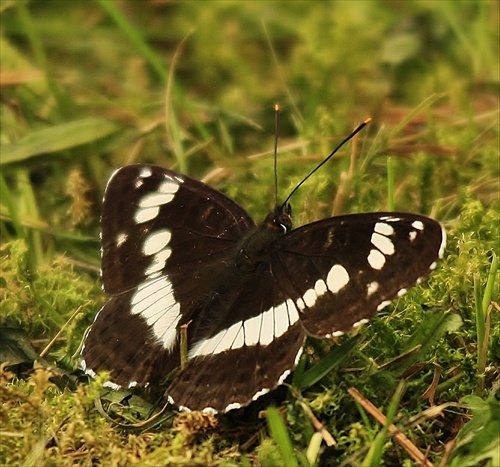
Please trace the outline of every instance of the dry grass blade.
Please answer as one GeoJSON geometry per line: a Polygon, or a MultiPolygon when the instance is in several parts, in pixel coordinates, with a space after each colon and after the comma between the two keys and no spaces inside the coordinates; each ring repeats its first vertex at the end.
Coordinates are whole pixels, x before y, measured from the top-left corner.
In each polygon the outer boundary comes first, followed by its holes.
{"type": "MultiPolygon", "coordinates": [[[[390,424],[388,428],[389,432],[393,435],[394,439],[398,442],[415,461],[420,463],[421,466],[426,467],[431,467],[433,465],[419,449],[393,424],[390,424]]],[[[384,427],[387,421],[387,420],[384,414],[368,400],[361,395],[355,388],[350,388],[348,391],[351,396],[371,415],[384,427]]]]}

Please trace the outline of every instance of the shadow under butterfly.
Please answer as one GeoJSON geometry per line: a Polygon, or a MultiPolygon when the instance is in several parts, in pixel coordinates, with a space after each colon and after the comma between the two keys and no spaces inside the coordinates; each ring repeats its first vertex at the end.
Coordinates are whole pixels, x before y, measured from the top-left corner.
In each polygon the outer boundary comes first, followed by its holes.
{"type": "Polygon", "coordinates": [[[420,282],[443,255],[447,235],[439,223],[421,215],[393,212],[381,212],[339,216],[314,222],[292,230],[291,208],[288,201],[299,186],[332,157],[335,152],[367,124],[367,119],[318,166],[257,226],[246,211],[227,196],[192,178],[154,165],[139,164],[121,167],[110,177],[104,197],[102,212],[102,270],[103,290],[112,297],[100,311],[86,337],[82,353],[82,367],[93,377],[97,371],[110,370],[113,387],[132,387],[158,383],[180,365],[180,329],[187,326],[187,361],[166,390],[167,400],[182,410],[197,410],[210,413],[225,412],[245,406],[284,382],[300,359],[306,336],[329,338],[341,335],[364,323],[379,310],[420,282]]]}

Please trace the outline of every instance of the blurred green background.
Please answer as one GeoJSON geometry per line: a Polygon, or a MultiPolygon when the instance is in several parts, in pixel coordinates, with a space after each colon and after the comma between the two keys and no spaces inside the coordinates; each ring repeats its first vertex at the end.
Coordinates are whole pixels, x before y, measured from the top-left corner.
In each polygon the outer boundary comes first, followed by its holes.
{"type": "MultiPolygon", "coordinates": [[[[494,251],[498,254],[499,168],[499,2],[493,1],[235,1],[99,0],[2,1],[0,5],[0,119],[1,324],[23,328],[39,353],[81,304],[82,311],[53,346],[47,358],[68,372],[77,365],[77,348],[86,327],[104,299],[99,290],[99,210],[107,179],[116,167],[135,162],[151,162],[198,177],[238,200],[258,221],[273,205],[274,103],[280,104],[278,188],[281,199],[359,123],[370,115],[374,121],[292,198],[297,225],[329,215],[387,209],[393,202],[396,210],[420,212],[444,222],[451,236],[447,259],[420,300],[460,314],[470,333],[454,338],[426,359],[442,359],[451,367],[463,364],[466,386],[449,384],[441,401],[456,401],[472,392],[481,378],[483,402],[498,380],[495,364],[500,364],[500,336],[493,330],[490,336],[491,375],[477,369],[475,352],[462,349],[477,346],[474,273],[484,289],[494,251]],[[395,185],[388,189],[388,155],[395,185]]],[[[90,465],[96,452],[104,464],[207,465],[227,462],[268,465],[282,465],[280,443],[264,434],[248,448],[220,439],[185,445],[172,430],[154,442],[164,450],[155,451],[145,437],[135,441],[99,424],[88,426],[92,411],[80,394],[75,396],[85,409],[79,414],[64,410],[58,417],[78,419],[80,442],[67,448],[48,448],[44,436],[11,440],[0,461],[70,465],[73,460],[90,465]],[[96,426],[108,433],[111,445],[127,447],[106,453],[107,445],[89,441],[96,426]]],[[[378,428],[358,425],[355,406],[344,418],[331,408],[345,403],[314,393],[317,415],[328,421],[341,445],[333,456],[322,454],[321,465],[361,465],[378,428]]],[[[435,422],[426,436],[414,429],[416,444],[431,447],[431,457],[438,462],[445,455],[444,444],[456,437],[456,432],[435,422]]],[[[286,418],[301,466],[312,433],[301,416],[286,418]]],[[[41,403],[41,433],[51,429],[48,413],[56,406],[54,393],[41,403]]],[[[4,417],[14,433],[32,413],[23,408],[4,417]]],[[[380,465],[411,465],[405,454],[388,452],[380,465]]],[[[372,333],[389,332],[395,342],[402,336],[375,320],[372,333]]],[[[479,440],[473,450],[472,465],[487,451],[479,440]]],[[[32,396],[21,387],[18,394],[7,393],[6,400],[32,396]]],[[[454,465],[466,465],[464,454],[457,453],[454,465]]],[[[432,368],[420,382],[424,388],[432,379],[432,368]]],[[[379,351],[385,356],[402,350],[396,347],[379,351]]],[[[418,403],[408,417],[421,412],[418,403]]],[[[376,403],[384,405],[390,393],[376,403]]]]}

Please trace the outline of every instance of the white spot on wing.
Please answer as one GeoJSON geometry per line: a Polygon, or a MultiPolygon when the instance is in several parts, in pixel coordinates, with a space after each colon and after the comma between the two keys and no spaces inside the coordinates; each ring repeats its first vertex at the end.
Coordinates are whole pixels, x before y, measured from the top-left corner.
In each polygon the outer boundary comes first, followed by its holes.
{"type": "Polygon", "coordinates": [[[269,388],[263,388],[255,394],[252,398],[253,401],[257,400],[260,397],[270,392],[269,388]]]}
{"type": "Polygon", "coordinates": [[[295,305],[291,299],[287,300],[288,308],[288,316],[290,325],[292,325],[296,322],[298,321],[299,317],[297,309],[295,305]]]}
{"type": "Polygon", "coordinates": [[[375,281],[367,285],[367,295],[369,296],[376,292],[379,288],[379,283],[375,281]]]}
{"type": "Polygon", "coordinates": [[[167,245],[169,244],[171,237],[171,232],[167,229],[164,229],[151,233],[145,240],[142,251],[146,256],[153,256],[152,262],[144,271],[147,276],[155,276],[165,268],[167,259],[171,256],[172,250],[167,245]]]}
{"type": "Polygon", "coordinates": [[[402,297],[403,295],[407,293],[407,289],[405,288],[403,288],[399,290],[397,294],[398,297],[402,297]]]}
{"type": "Polygon", "coordinates": [[[326,279],[326,283],[328,288],[332,293],[336,293],[348,284],[350,279],[349,275],[346,269],[342,265],[337,264],[332,267],[329,272],[326,279]]]}
{"type": "Polygon", "coordinates": [[[323,294],[327,292],[328,289],[326,284],[324,280],[322,279],[318,279],[315,284],[314,289],[318,297],[322,296],[323,294]]]}
{"type": "Polygon", "coordinates": [[[353,328],[355,328],[359,327],[364,324],[368,322],[368,321],[369,320],[364,318],[358,321],[353,324],[353,328]]]}
{"type": "Polygon", "coordinates": [[[117,235],[115,240],[116,244],[116,248],[117,246],[118,248],[123,245],[126,241],[128,237],[128,236],[126,233],[122,232],[117,235]]]}
{"type": "Polygon", "coordinates": [[[240,326],[239,331],[236,336],[231,346],[231,349],[235,349],[243,347],[245,344],[244,326],[240,326]]]}
{"type": "Polygon", "coordinates": [[[160,184],[158,188],[158,192],[166,194],[174,194],[178,191],[180,186],[178,180],[172,179],[173,178],[168,178],[160,184]]]}
{"type": "Polygon", "coordinates": [[[418,221],[415,221],[411,224],[413,228],[417,229],[415,230],[423,231],[424,229],[424,225],[421,221],[417,220],[418,221]]]}
{"type": "Polygon", "coordinates": [[[325,294],[328,290],[328,286],[323,279],[318,279],[314,285],[314,287],[309,289],[303,294],[302,298],[297,299],[296,304],[301,312],[306,306],[310,308],[314,306],[318,298],[325,294]]]}
{"type": "MultiPolygon", "coordinates": [[[[137,224],[147,222],[157,217],[160,207],[171,202],[179,188],[180,181],[171,177],[166,177],[166,180],[159,184],[157,191],[148,194],[142,197],[138,203],[138,207],[135,213],[134,218],[137,224]]],[[[135,183],[135,187],[138,188],[144,183],[142,179],[152,175],[151,168],[147,167],[142,169],[140,176],[141,178],[137,179],[135,183]]]]}
{"type": "Polygon", "coordinates": [[[290,370],[285,370],[278,380],[278,385],[281,385],[289,375],[290,374],[290,370]]]}
{"type": "Polygon", "coordinates": [[[167,229],[161,229],[150,234],[145,240],[142,249],[143,254],[149,256],[154,255],[162,250],[167,246],[170,241],[171,237],[171,232],[167,229]]]}
{"type": "Polygon", "coordinates": [[[373,269],[380,270],[382,269],[385,263],[386,262],[385,257],[380,251],[373,249],[372,249],[369,254],[367,260],[370,265],[373,269]]]}
{"type": "MultiPolygon", "coordinates": [[[[371,241],[372,245],[379,249],[383,253],[386,255],[393,255],[395,251],[394,245],[392,241],[385,236],[378,233],[374,232],[371,237],[371,241]]],[[[388,224],[383,224],[386,225],[388,224]]]]}
{"type": "Polygon", "coordinates": [[[234,402],[236,403],[231,403],[227,405],[223,411],[224,412],[228,412],[228,411],[241,408],[241,404],[234,402]]]}
{"type": "Polygon", "coordinates": [[[225,351],[231,349],[232,345],[235,340],[238,333],[242,327],[242,321],[234,324],[226,330],[222,331],[210,338],[199,341],[191,350],[188,355],[190,359],[196,356],[217,354],[225,351]]]}
{"type": "Polygon", "coordinates": [[[442,239],[442,240],[438,254],[438,257],[440,258],[444,257],[443,256],[447,241],[447,235],[445,230],[441,225],[442,239]]]}
{"type": "Polygon", "coordinates": [[[401,218],[388,215],[390,216],[386,216],[380,217],[380,220],[387,222],[398,222],[402,219],[401,218]]]}
{"type": "Polygon", "coordinates": [[[291,325],[295,323],[298,319],[298,314],[291,299],[288,300],[275,307],[273,307],[258,315],[247,320],[238,322],[226,329],[209,338],[201,340],[195,344],[188,354],[188,358],[192,358],[201,356],[218,354],[228,350],[234,350],[245,346],[260,345],[264,346],[269,344],[275,339],[285,334],[291,325]]]}
{"type": "Polygon", "coordinates": [[[139,224],[147,222],[156,218],[159,212],[159,207],[157,206],[153,206],[155,207],[145,208],[138,208],[134,215],[134,219],[137,224],[139,224]]]}
{"type": "Polygon", "coordinates": [[[165,277],[160,279],[150,280],[142,283],[132,297],[131,302],[131,313],[136,314],[140,314],[152,328],[155,336],[165,349],[170,349],[176,344],[176,329],[181,317],[179,304],[175,299],[170,281],[165,277]]]}
{"type": "Polygon", "coordinates": [[[296,302],[296,304],[299,310],[302,311],[304,310],[306,306],[305,305],[304,300],[303,302],[302,298],[298,298],[296,302]]]}
{"type": "Polygon", "coordinates": [[[274,323],[273,308],[268,309],[270,310],[265,311],[262,315],[262,322],[261,333],[259,339],[259,343],[262,345],[267,345],[271,343],[274,339],[275,332],[274,331],[274,323]]]}
{"type": "Polygon", "coordinates": [[[255,345],[259,343],[260,332],[262,325],[262,315],[258,315],[245,321],[244,323],[245,335],[245,343],[247,346],[251,346],[255,345]]]}
{"type": "Polygon", "coordinates": [[[303,347],[301,347],[298,351],[294,360],[294,365],[295,367],[298,363],[302,355],[303,351],[303,347]]]}
{"type": "Polygon", "coordinates": [[[379,222],[375,224],[374,228],[374,232],[387,236],[393,235],[394,233],[394,228],[390,225],[384,222],[379,222]]]}
{"type": "Polygon", "coordinates": [[[284,302],[273,309],[274,319],[274,333],[276,337],[283,335],[287,330],[289,326],[289,321],[287,309],[288,303],[284,302]]]}
{"type": "Polygon", "coordinates": [[[170,257],[172,251],[170,248],[166,247],[154,255],[152,263],[148,267],[144,272],[148,276],[150,276],[161,271],[165,268],[167,259],[170,257]]]}
{"type": "Polygon", "coordinates": [[[174,193],[161,193],[156,192],[145,195],[140,201],[139,204],[139,209],[149,208],[153,207],[160,206],[167,204],[172,201],[174,197],[174,193]]]}
{"type": "Polygon", "coordinates": [[[313,289],[308,289],[304,294],[302,298],[306,306],[310,308],[314,306],[316,302],[317,297],[318,297],[315,290],[313,289]]]}
{"type": "Polygon", "coordinates": [[[149,167],[143,167],[140,172],[139,175],[139,177],[143,178],[147,178],[151,176],[152,174],[152,169],[149,167]]]}
{"type": "Polygon", "coordinates": [[[417,236],[417,232],[413,230],[409,232],[409,236],[410,242],[413,242],[417,236]]]}
{"type": "Polygon", "coordinates": [[[116,390],[120,389],[121,386],[117,384],[110,381],[106,381],[103,385],[105,387],[112,388],[110,389],[116,390]]]}
{"type": "Polygon", "coordinates": [[[377,310],[378,311],[380,311],[381,310],[391,303],[391,301],[389,300],[387,300],[382,302],[378,305],[377,310]]]}

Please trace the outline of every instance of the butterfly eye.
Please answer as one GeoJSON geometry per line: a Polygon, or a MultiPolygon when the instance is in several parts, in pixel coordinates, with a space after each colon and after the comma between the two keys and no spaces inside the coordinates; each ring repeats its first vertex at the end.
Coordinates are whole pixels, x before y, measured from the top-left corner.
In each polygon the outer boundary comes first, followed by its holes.
{"type": "Polygon", "coordinates": [[[282,217],[284,216],[280,216],[278,217],[273,219],[272,222],[272,229],[277,233],[281,233],[284,235],[288,233],[291,227],[289,222],[286,221],[288,220],[282,217]]]}
{"type": "Polygon", "coordinates": [[[292,228],[291,216],[286,212],[282,212],[275,215],[272,219],[273,229],[280,232],[284,235],[288,233],[292,228]]]}

